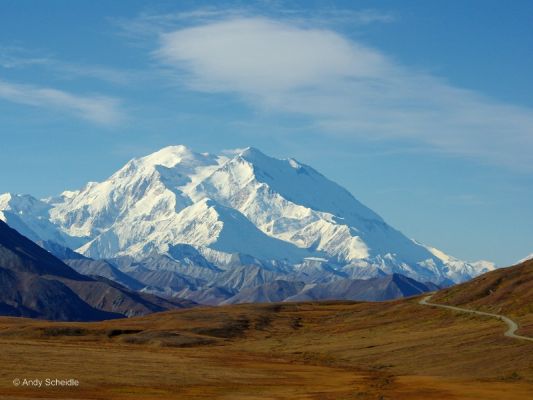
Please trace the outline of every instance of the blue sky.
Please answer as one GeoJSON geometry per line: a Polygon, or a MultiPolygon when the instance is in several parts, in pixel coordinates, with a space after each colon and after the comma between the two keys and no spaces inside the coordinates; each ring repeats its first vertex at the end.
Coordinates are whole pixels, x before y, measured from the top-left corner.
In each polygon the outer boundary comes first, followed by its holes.
{"type": "Polygon", "coordinates": [[[530,22],[533,6],[530,1],[286,1],[231,2],[111,1],[83,2],[18,0],[0,2],[0,192],[28,193],[43,197],[106,178],[128,160],[171,144],[184,144],[198,151],[213,152],[252,145],[275,157],[296,157],[349,189],[355,196],[409,236],[466,260],[488,259],[506,266],[533,251],[533,28],[530,22]]]}

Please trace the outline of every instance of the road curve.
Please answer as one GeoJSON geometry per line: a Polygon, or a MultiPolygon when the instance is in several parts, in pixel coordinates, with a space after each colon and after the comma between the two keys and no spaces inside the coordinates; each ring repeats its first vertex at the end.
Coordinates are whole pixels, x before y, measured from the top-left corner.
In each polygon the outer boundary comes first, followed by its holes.
{"type": "Polygon", "coordinates": [[[434,294],[432,294],[422,298],[418,303],[422,305],[438,307],[452,310],[457,311],[480,315],[492,317],[496,318],[506,323],[508,327],[507,331],[504,334],[505,336],[516,339],[529,341],[533,342],[533,338],[519,335],[515,334],[515,333],[519,326],[516,322],[507,317],[503,315],[490,313],[468,309],[452,306],[433,303],[428,302],[434,294]]]}

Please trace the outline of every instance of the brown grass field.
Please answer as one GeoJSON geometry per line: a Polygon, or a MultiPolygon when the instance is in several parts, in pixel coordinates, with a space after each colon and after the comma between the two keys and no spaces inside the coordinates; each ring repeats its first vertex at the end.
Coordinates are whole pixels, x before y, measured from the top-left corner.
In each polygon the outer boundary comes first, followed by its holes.
{"type": "Polygon", "coordinates": [[[482,275],[470,281],[438,292],[433,298],[437,303],[447,304],[495,313],[501,313],[512,318],[520,324],[518,334],[527,335],[533,337],[533,259],[507,268],[502,268],[482,275]]]}
{"type": "Polygon", "coordinates": [[[324,399],[481,399],[533,399],[533,344],[503,337],[504,325],[497,320],[418,305],[418,298],[398,301],[378,303],[339,302],[226,306],[217,308],[199,308],[154,314],[146,317],[93,323],[58,323],[17,318],[0,318],[0,399],[324,399]],[[78,379],[80,387],[36,388],[12,385],[14,379],[78,379]]]}

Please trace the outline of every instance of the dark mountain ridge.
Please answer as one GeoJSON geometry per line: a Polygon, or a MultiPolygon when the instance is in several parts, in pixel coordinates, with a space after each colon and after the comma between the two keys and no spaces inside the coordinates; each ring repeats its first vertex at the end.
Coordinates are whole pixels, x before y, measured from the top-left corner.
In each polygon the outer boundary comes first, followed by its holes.
{"type": "Polygon", "coordinates": [[[87,321],[143,315],[154,312],[194,305],[192,301],[184,301],[180,299],[166,300],[153,295],[134,292],[117,283],[111,282],[103,278],[95,278],[80,274],[57,258],[0,220],[0,313],[5,315],[57,320],[87,321]]]}

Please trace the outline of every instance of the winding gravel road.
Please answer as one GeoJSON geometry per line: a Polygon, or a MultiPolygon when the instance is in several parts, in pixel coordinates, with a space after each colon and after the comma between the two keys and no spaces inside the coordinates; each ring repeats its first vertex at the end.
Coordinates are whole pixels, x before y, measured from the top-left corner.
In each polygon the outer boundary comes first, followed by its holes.
{"type": "Polygon", "coordinates": [[[533,342],[533,338],[519,335],[516,335],[515,333],[519,326],[516,322],[507,317],[503,315],[490,313],[479,311],[462,308],[453,306],[444,305],[433,303],[428,302],[433,295],[428,295],[421,299],[418,303],[422,305],[438,307],[452,310],[480,315],[493,317],[499,319],[507,324],[508,328],[504,335],[508,337],[516,339],[529,341],[533,342]]]}

